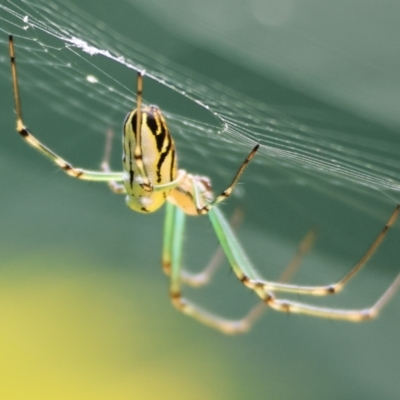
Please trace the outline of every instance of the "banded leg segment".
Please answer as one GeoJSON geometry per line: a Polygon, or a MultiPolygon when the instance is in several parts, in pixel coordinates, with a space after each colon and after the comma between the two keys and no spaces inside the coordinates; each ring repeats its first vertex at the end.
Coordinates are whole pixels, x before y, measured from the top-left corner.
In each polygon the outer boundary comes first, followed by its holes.
{"type": "Polygon", "coordinates": [[[13,38],[10,34],[9,39],[9,47],[11,66],[12,81],[16,114],[16,130],[27,142],[30,145],[52,161],[66,173],[70,176],[83,180],[108,182],[109,181],[123,181],[123,172],[106,172],[86,170],[73,167],[72,165],[43,144],[30,133],[23,123],[21,104],[19,92],[17,72],[13,38]]]}
{"type": "Polygon", "coordinates": [[[139,71],[137,77],[137,97],[136,120],[136,142],[134,152],[134,156],[135,162],[140,172],[140,174],[143,180],[143,186],[147,191],[152,192],[152,185],[149,180],[143,161],[142,143],[141,139],[142,117],[142,103],[143,81],[143,73],[139,71]]]}
{"type": "Polygon", "coordinates": [[[350,322],[360,322],[372,319],[376,317],[384,306],[395,293],[400,286],[400,274],[399,274],[392,283],[386,290],[380,298],[376,301],[374,305],[369,308],[363,309],[339,309],[314,306],[308,304],[281,299],[277,299],[271,293],[265,296],[264,301],[267,305],[277,311],[303,314],[316,317],[323,318],[349,321],[350,322]]]}
{"type": "Polygon", "coordinates": [[[194,184],[193,188],[195,197],[197,211],[199,215],[206,214],[215,206],[221,202],[226,199],[232,194],[233,190],[245,169],[260,147],[258,143],[252,150],[243,162],[236,174],[230,185],[219,195],[210,203],[203,206],[199,200],[199,195],[197,186],[194,184]]]}

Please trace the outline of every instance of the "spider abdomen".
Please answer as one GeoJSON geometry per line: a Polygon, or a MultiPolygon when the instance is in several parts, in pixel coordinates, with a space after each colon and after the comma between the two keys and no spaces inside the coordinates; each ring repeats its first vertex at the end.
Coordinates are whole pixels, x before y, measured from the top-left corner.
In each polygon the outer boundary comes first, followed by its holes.
{"type": "Polygon", "coordinates": [[[133,110],[125,119],[123,130],[123,165],[126,172],[126,176],[124,182],[127,194],[127,203],[129,207],[136,211],[145,213],[154,212],[163,205],[168,195],[170,190],[152,191],[153,187],[169,183],[176,178],[176,166],[175,147],[174,142],[170,134],[164,118],[157,106],[150,106],[143,109],[141,113],[140,150],[140,156],[135,155],[135,149],[137,145],[137,135],[136,131],[137,121],[137,110],[133,110]],[[147,177],[144,177],[139,164],[142,163],[142,167],[147,177]]]}

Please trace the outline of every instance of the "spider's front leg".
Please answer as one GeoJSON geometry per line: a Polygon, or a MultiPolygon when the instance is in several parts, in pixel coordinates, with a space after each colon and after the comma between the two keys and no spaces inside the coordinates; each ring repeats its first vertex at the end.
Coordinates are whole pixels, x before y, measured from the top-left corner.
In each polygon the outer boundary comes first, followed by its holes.
{"type": "Polygon", "coordinates": [[[230,196],[240,177],[252,159],[255,155],[259,148],[259,144],[257,144],[251,151],[243,162],[239,168],[230,185],[219,195],[212,201],[205,204],[201,204],[200,201],[201,195],[198,191],[197,185],[193,185],[195,201],[197,212],[200,215],[206,214],[215,206],[230,196]]]}
{"type": "Polygon", "coordinates": [[[16,130],[26,142],[52,161],[66,173],[75,178],[83,180],[108,182],[109,181],[122,181],[123,177],[123,172],[110,172],[92,171],[74,167],[69,163],[46,146],[33,136],[25,126],[23,121],[20,97],[19,92],[14,44],[12,34],[9,37],[9,49],[11,65],[11,69],[13,89],[16,114],[16,130]]]}

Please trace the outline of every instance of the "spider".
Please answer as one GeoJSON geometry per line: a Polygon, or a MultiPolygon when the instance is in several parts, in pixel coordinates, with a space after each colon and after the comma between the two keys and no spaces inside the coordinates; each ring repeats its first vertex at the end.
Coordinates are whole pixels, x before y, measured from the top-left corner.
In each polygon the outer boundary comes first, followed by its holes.
{"type": "MultiPolygon", "coordinates": [[[[16,130],[26,142],[51,160],[69,176],[79,179],[91,181],[107,182],[113,192],[126,195],[126,203],[132,210],[143,213],[152,213],[165,204],[166,209],[162,255],[163,270],[170,279],[169,293],[173,305],[180,311],[209,326],[228,334],[233,334],[247,331],[262,312],[260,306],[283,312],[299,313],[322,318],[344,320],[356,322],[370,319],[375,317],[400,285],[400,273],[376,302],[368,309],[341,309],[321,307],[276,297],[275,292],[288,292],[303,295],[321,296],[338,293],[349,280],[361,269],[376,250],[400,213],[400,204],[395,208],[384,227],[362,257],[348,273],[336,283],[322,286],[304,286],[266,280],[262,279],[253,267],[235,235],[233,230],[217,206],[230,196],[241,175],[259,148],[258,144],[253,148],[238,169],[230,185],[215,198],[213,194],[210,180],[206,177],[191,174],[182,169],[178,169],[174,143],[160,109],[153,105],[142,107],[142,99],[143,73],[138,72],[137,81],[137,106],[126,116],[123,126],[123,172],[111,172],[109,165],[109,160],[111,145],[111,134],[107,138],[105,154],[100,171],[85,170],[73,166],[35,138],[25,126],[23,122],[17,75],[13,37],[9,35],[9,46],[12,80],[16,114],[16,130]],[[207,268],[202,275],[192,276],[183,270],[181,264],[185,219],[186,215],[196,216],[204,214],[208,215],[221,246],[237,278],[248,288],[254,291],[263,300],[243,318],[238,320],[231,320],[220,317],[202,309],[182,296],[182,283],[198,286],[207,282],[216,266],[207,268]]],[[[300,258],[309,246],[311,240],[306,240],[297,252],[300,258]]]]}

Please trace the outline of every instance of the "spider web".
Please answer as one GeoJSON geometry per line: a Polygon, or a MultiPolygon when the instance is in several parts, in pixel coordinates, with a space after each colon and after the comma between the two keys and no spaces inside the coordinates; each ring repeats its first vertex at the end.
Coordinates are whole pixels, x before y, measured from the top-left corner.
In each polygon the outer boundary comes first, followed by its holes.
{"type": "MultiPolygon", "coordinates": [[[[4,1],[0,4],[2,43],[7,44],[7,33],[12,33],[15,38],[24,113],[29,114],[24,96],[31,96],[46,104],[55,116],[68,118],[79,130],[79,134],[72,134],[63,144],[67,150],[86,144],[97,135],[104,135],[107,127],[118,131],[124,114],[135,105],[135,89],[132,77],[134,71],[146,70],[144,99],[155,98],[166,114],[171,130],[179,143],[179,154],[185,162],[185,168],[204,173],[212,173],[225,182],[233,174],[229,164],[235,167],[256,142],[262,145],[254,163],[262,167],[263,173],[248,174],[247,179],[260,185],[275,188],[280,186],[305,187],[316,192],[322,192],[329,197],[338,197],[335,187],[345,187],[346,196],[339,196],[342,202],[357,204],[359,197],[398,200],[400,168],[398,135],[387,129],[377,136],[370,132],[365,124],[346,121],[339,125],[334,114],[316,109],[304,109],[263,102],[218,82],[211,76],[203,76],[182,64],[174,63],[171,59],[130,37],[126,37],[69,1],[4,1]]],[[[9,80],[7,49],[3,46],[1,75],[3,80],[9,80]]],[[[88,162],[98,163],[98,153],[92,156],[85,151],[88,162]]],[[[132,6],[132,24],[140,22],[140,16],[135,20],[132,6]]],[[[40,133],[39,137],[48,144],[45,134],[40,133]]]]}
{"type": "MultiPolygon", "coordinates": [[[[203,354],[192,353],[194,334],[190,322],[171,319],[158,304],[165,301],[166,290],[158,266],[162,232],[162,212],[151,217],[131,213],[105,186],[73,181],[22,142],[15,131],[7,40],[10,33],[14,35],[24,121],[39,140],[78,167],[97,169],[101,160],[107,129],[115,130],[113,168],[120,168],[120,131],[124,116],[135,106],[135,71],[145,68],[144,100],[161,106],[177,144],[180,166],[188,171],[211,176],[215,187],[224,187],[256,141],[262,145],[234,194],[246,192],[246,196],[223,203],[224,211],[242,200],[245,218],[237,236],[257,269],[268,279],[278,279],[306,232],[314,224],[318,229],[318,240],[292,282],[308,285],[330,283],[342,277],[361,256],[383,226],[399,197],[400,158],[399,136],[396,130],[373,119],[354,117],[348,109],[340,110],[309,100],[316,92],[310,91],[296,103],[281,99],[278,82],[250,71],[237,68],[191,45],[184,50],[162,37],[148,37],[150,30],[161,31],[154,21],[164,19],[179,33],[178,18],[188,25],[184,11],[168,9],[179,0],[157,1],[114,2],[124,11],[110,9],[108,0],[103,19],[95,16],[102,3],[65,0],[1,1],[0,6],[0,54],[1,112],[0,159],[2,183],[1,210],[1,260],[13,260],[3,272],[3,304],[12,305],[4,323],[7,334],[3,342],[22,351],[6,353],[5,366],[15,395],[15,371],[24,381],[21,388],[26,394],[27,375],[46,388],[45,373],[50,385],[86,393],[92,382],[93,351],[110,366],[105,375],[94,375],[97,382],[114,382],[115,370],[131,382],[132,371],[143,387],[143,365],[148,367],[148,382],[154,382],[154,354],[173,354],[163,365],[188,365],[203,354]],[[37,286],[36,271],[45,268],[60,274],[60,281],[46,278],[37,286]],[[8,323],[10,314],[29,317],[29,322],[8,323]],[[22,279],[29,292],[8,290],[22,279]],[[213,65],[223,65],[227,75],[237,77],[230,82],[213,65]],[[59,302],[50,300],[49,291],[62,293],[59,302]],[[90,301],[84,325],[81,314],[89,297],[90,301]],[[68,380],[55,380],[49,366],[68,380]],[[65,329],[71,317],[79,327],[65,329]],[[62,351],[57,350],[55,335],[61,337],[62,351]],[[82,281],[79,272],[94,268],[82,281]],[[186,362],[174,347],[190,355],[186,362]],[[115,315],[136,322],[116,322],[115,315]],[[78,276],[79,284],[71,283],[71,273],[78,276]],[[140,360],[137,369],[126,359],[140,360]],[[190,342],[183,341],[187,324],[190,342]],[[160,317],[162,331],[153,328],[160,317]],[[137,351],[129,347],[131,342],[141,345],[137,351]],[[61,359],[61,368],[54,364],[54,357],[61,359]],[[113,331],[104,337],[100,335],[106,328],[113,331]],[[66,277],[56,269],[68,268],[66,277]],[[106,280],[96,289],[96,279],[106,280]],[[91,326],[86,340],[84,327],[91,326]],[[193,55],[198,67],[188,61],[193,55]],[[118,347],[103,346],[116,341],[118,347]],[[107,310],[104,319],[98,308],[107,310]],[[21,299],[32,305],[21,306],[21,299]]],[[[359,327],[328,323],[324,325],[307,318],[284,318],[270,312],[258,336],[250,336],[247,342],[235,341],[214,356],[230,362],[217,370],[217,387],[229,388],[230,381],[221,387],[223,367],[232,378],[233,365],[224,349],[241,354],[236,375],[243,373],[243,365],[255,368],[244,372],[257,384],[236,386],[248,396],[249,389],[269,391],[281,399],[281,387],[287,387],[288,372],[294,389],[305,387],[303,397],[320,392],[337,399],[337,390],[347,393],[376,393],[389,399],[398,388],[395,372],[399,370],[398,339],[399,292],[375,324],[359,327]],[[305,382],[304,371],[314,368],[317,359],[323,373],[305,382]],[[275,376],[282,381],[280,386],[270,385],[275,376]]],[[[339,297],[295,299],[330,307],[359,308],[373,304],[398,274],[399,220],[373,259],[339,297]]],[[[233,317],[245,314],[255,299],[222,267],[212,286],[198,291],[185,291],[190,299],[210,310],[233,317]]],[[[201,268],[215,248],[216,239],[207,218],[188,218],[188,238],[185,242],[185,266],[194,271],[201,268]]],[[[239,13],[227,0],[184,3],[208,6],[206,15],[221,24],[216,8],[238,21],[238,32],[202,29],[213,40],[222,39],[223,46],[246,46],[241,40],[244,13],[239,13]]],[[[183,393],[204,385],[204,364],[200,363],[200,371],[174,378],[171,384],[183,393]],[[191,386],[192,375],[202,378],[191,386]]],[[[101,392],[119,394],[114,388],[126,388],[128,399],[138,389],[119,380],[101,392]]],[[[210,348],[209,336],[200,330],[197,338],[207,338],[201,349],[210,348]]],[[[243,56],[243,64],[255,65],[250,56],[243,56]]],[[[289,61],[279,67],[289,71],[289,61]]],[[[288,4],[292,0],[282,0],[275,3],[288,4]]],[[[245,51],[260,51],[249,46],[245,51]]],[[[285,50],[295,53],[293,46],[285,50]]]]}

